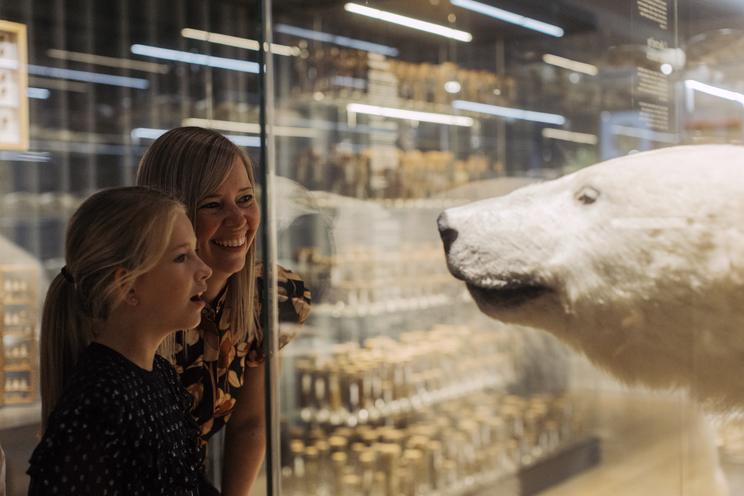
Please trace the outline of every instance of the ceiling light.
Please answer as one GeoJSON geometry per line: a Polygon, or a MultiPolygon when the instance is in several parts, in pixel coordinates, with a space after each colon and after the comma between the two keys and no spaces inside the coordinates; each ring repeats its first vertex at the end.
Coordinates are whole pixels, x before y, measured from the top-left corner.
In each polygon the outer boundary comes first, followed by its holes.
{"type": "Polygon", "coordinates": [[[155,63],[122,58],[104,56],[86,53],[69,51],[56,49],[48,49],[47,55],[52,58],[90,64],[127,69],[163,74],[167,73],[169,69],[167,65],[155,63]]]}
{"type": "Polygon", "coordinates": [[[453,81],[448,81],[444,84],[444,88],[447,93],[454,94],[459,93],[461,90],[461,84],[457,81],[451,80],[453,81]]]}
{"type": "Polygon", "coordinates": [[[385,117],[417,121],[428,122],[468,127],[472,127],[473,123],[473,119],[468,117],[446,114],[433,113],[400,109],[394,108],[352,103],[347,105],[347,111],[351,113],[358,113],[374,115],[385,117]]]}
{"type": "Polygon", "coordinates": [[[598,75],[598,68],[594,65],[577,61],[551,54],[543,54],[543,61],[548,64],[556,66],[569,70],[593,76],[598,75]]]}
{"type": "Polygon", "coordinates": [[[464,110],[498,116],[506,118],[525,120],[550,124],[559,125],[565,124],[565,117],[561,115],[533,111],[515,108],[504,107],[460,100],[455,100],[452,105],[455,109],[464,110]]]}
{"type": "Polygon", "coordinates": [[[510,23],[529,29],[556,37],[562,37],[565,31],[560,27],[495,7],[483,3],[470,0],[449,0],[452,5],[473,11],[510,23]]]}
{"type": "Polygon", "coordinates": [[[237,145],[247,147],[257,148],[261,146],[261,141],[260,137],[254,136],[227,135],[226,135],[224,136],[237,145]]]}
{"type": "Polygon", "coordinates": [[[413,18],[385,11],[368,7],[353,3],[347,3],[343,6],[346,11],[367,16],[372,18],[431,33],[465,42],[473,41],[470,33],[443,26],[413,18]]]}
{"type": "Polygon", "coordinates": [[[28,87],[27,90],[27,94],[29,98],[45,100],[49,98],[50,94],[49,90],[44,88],[28,87]]]}
{"type": "Polygon", "coordinates": [[[144,139],[156,139],[166,132],[167,132],[167,129],[141,128],[135,128],[129,133],[133,141],[138,141],[144,139]]]}
{"type": "Polygon", "coordinates": [[[0,160],[30,162],[49,162],[51,159],[49,152],[34,152],[28,151],[24,152],[4,151],[0,151],[0,160]]]}
{"type": "Polygon", "coordinates": [[[685,84],[687,88],[721,98],[737,102],[744,105],[744,94],[709,85],[695,80],[686,80],[685,84]]]}
{"type": "Polygon", "coordinates": [[[678,143],[679,141],[677,135],[670,133],[657,132],[649,129],[632,127],[631,126],[615,125],[611,127],[611,132],[616,135],[621,135],[641,139],[645,139],[667,143],[678,143]]]}
{"type": "Polygon", "coordinates": [[[260,125],[256,123],[217,120],[198,118],[187,118],[182,121],[182,126],[193,126],[226,131],[260,134],[260,125]]]}
{"type": "Polygon", "coordinates": [[[28,73],[32,75],[60,79],[64,79],[94,83],[99,84],[134,88],[139,89],[147,89],[150,83],[144,79],[105,74],[85,71],[74,70],[43,66],[33,65],[28,65],[28,73]]]}
{"type": "Polygon", "coordinates": [[[337,86],[349,87],[362,90],[367,87],[367,83],[366,79],[356,78],[351,77],[347,76],[333,76],[332,83],[337,86]]]}
{"type": "MultiPolygon", "coordinates": [[[[259,134],[261,131],[260,125],[256,123],[232,121],[217,120],[198,118],[187,118],[182,121],[182,126],[194,126],[227,131],[259,134]]],[[[313,138],[317,138],[317,133],[315,129],[309,128],[278,126],[274,126],[276,136],[283,136],[313,138]]]]}
{"type": "Polygon", "coordinates": [[[42,87],[64,91],[70,91],[83,93],[88,91],[88,86],[84,83],[65,80],[47,78],[36,76],[29,76],[29,85],[36,87],[42,87]]]}
{"type": "Polygon", "coordinates": [[[543,137],[556,140],[567,141],[584,144],[595,145],[597,144],[598,140],[597,136],[593,134],[574,132],[553,128],[543,128],[542,133],[543,137]]]}
{"type": "MultiPolygon", "coordinates": [[[[251,50],[258,51],[260,46],[257,40],[233,36],[189,28],[185,28],[181,30],[181,35],[186,38],[251,50]]],[[[272,43],[271,46],[271,53],[287,56],[295,56],[299,55],[301,51],[298,47],[293,47],[272,43]]]]}
{"type": "MultiPolygon", "coordinates": [[[[145,128],[133,128],[130,134],[133,141],[138,141],[143,139],[154,140],[156,139],[168,131],[167,129],[145,128]]],[[[252,136],[226,135],[224,136],[229,139],[234,143],[240,146],[251,147],[260,147],[260,138],[252,136]]]]}
{"type": "Polygon", "coordinates": [[[131,46],[131,53],[139,55],[198,65],[250,73],[259,73],[259,64],[255,62],[242,60],[219,57],[198,53],[175,50],[152,46],[135,44],[131,46]]]}
{"type": "Polygon", "coordinates": [[[387,56],[394,57],[398,56],[399,52],[396,48],[361,40],[331,34],[318,31],[310,30],[279,23],[274,26],[275,31],[293,36],[299,37],[365,51],[374,53],[378,53],[387,56]]]}

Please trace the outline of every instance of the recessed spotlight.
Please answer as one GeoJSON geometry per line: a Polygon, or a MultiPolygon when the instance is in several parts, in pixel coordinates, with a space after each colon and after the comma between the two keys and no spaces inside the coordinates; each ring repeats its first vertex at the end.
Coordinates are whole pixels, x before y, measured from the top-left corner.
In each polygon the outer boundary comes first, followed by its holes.
{"type": "Polygon", "coordinates": [[[453,81],[448,81],[444,84],[444,88],[447,93],[456,94],[454,93],[459,93],[461,90],[461,84],[457,81],[451,80],[453,81]]]}
{"type": "Polygon", "coordinates": [[[497,19],[556,37],[560,37],[564,36],[564,30],[560,27],[505,10],[472,0],[449,0],[452,5],[474,11],[497,19]]]}
{"type": "Polygon", "coordinates": [[[547,53],[543,55],[543,62],[572,71],[594,76],[598,75],[599,70],[597,66],[555,55],[547,53]]]}

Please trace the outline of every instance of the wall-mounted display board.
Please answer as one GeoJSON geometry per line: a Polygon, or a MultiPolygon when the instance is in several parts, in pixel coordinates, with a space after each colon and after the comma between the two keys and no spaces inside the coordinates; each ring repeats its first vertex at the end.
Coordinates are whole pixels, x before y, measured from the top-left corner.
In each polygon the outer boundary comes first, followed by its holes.
{"type": "Polygon", "coordinates": [[[29,136],[27,66],[27,41],[26,26],[22,24],[0,20],[0,150],[28,150],[29,136]]]}

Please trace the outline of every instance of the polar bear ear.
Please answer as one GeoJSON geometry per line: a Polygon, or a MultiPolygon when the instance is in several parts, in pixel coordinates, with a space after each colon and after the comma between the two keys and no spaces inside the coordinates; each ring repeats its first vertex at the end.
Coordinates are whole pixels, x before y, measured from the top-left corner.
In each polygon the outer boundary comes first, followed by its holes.
{"type": "Polygon", "coordinates": [[[579,189],[575,195],[575,199],[579,202],[585,205],[592,204],[596,202],[600,195],[600,191],[592,186],[584,186],[579,189]]]}

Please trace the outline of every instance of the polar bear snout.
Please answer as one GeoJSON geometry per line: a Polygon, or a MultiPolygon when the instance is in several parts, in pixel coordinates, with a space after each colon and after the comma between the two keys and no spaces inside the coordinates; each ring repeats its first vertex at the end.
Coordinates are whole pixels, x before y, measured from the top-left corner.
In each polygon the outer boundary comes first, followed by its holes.
{"type": "Polygon", "coordinates": [[[449,254],[452,245],[458,236],[458,231],[450,226],[446,211],[438,215],[437,222],[438,230],[443,243],[445,254],[449,254]]]}
{"type": "Polygon", "coordinates": [[[450,216],[448,216],[447,211],[440,213],[437,219],[437,225],[443,245],[447,263],[447,266],[451,274],[456,278],[460,280],[465,280],[465,276],[452,260],[450,254],[451,249],[459,234],[457,230],[450,225],[450,216]]]}

